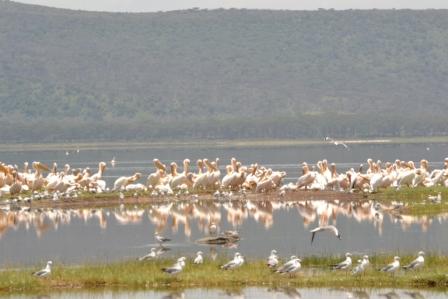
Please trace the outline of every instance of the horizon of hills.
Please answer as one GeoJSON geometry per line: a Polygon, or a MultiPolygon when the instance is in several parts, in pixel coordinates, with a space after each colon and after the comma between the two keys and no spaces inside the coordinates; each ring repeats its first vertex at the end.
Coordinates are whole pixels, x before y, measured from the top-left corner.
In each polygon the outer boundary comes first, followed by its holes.
{"type": "Polygon", "coordinates": [[[344,137],[421,136],[446,135],[448,131],[448,120],[445,116],[448,111],[448,10],[346,10],[291,11],[231,9],[177,11],[150,13],[114,13],[75,11],[0,1],[0,113],[0,139],[11,142],[90,140],[136,140],[210,138],[320,138],[326,136],[344,137]]]}

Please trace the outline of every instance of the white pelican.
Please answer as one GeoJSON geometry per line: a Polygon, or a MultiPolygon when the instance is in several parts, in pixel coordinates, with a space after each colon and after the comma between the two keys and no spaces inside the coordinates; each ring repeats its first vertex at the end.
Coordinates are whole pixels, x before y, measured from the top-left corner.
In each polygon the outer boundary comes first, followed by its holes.
{"type": "Polygon", "coordinates": [[[362,169],[363,165],[361,164],[358,172],[356,172],[353,168],[349,170],[346,174],[350,181],[350,191],[357,190],[361,190],[361,191],[366,189],[369,190],[370,188],[370,183],[371,175],[369,174],[362,174],[362,169]]]}
{"type": "Polygon", "coordinates": [[[226,175],[223,177],[222,182],[221,184],[223,188],[225,188],[229,187],[231,183],[234,178],[234,173],[231,165],[227,165],[226,168],[226,175]]]}
{"type": "Polygon", "coordinates": [[[166,166],[159,161],[161,160],[155,159],[153,161],[156,171],[148,176],[147,180],[147,184],[148,188],[154,189],[154,188],[162,183],[162,180],[164,180],[166,176],[166,166]]]}
{"type": "Polygon", "coordinates": [[[446,175],[445,170],[440,169],[436,169],[432,171],[426,179],[425,182],[425,186],[428,187],[437,186],[435,185],[443,184],[446,175]]]}
{"type": "Polygon", "coordinates": [[[316,174],[315,179],[313,183],[309,188],[313,190],[322,190],[327,189],[328,181],[324,174],[324,168],[323,163],[322,161],[318,161],[316,165],[317,169],[317,171],[313,169],[313,171],[316,174]]]}
{"type": "Polygon", "coordinates": [[[98,172],[94,174],[90,177],[90,181],[95,181],[101,179],[106,169],[106,163],[104,162],[99,162],[98,167],[98,172]]]}
{"type": "Polygon", "coordinates": [[[196,175],[195,173],[193,187],[194,190],[205,189],[207,188],[207,185],[208,175],[206,171],[204,171],[204,164],[203,160],[199,159],[198,158],[197,163],[198,172],[196,175]]]}
{"type": "Polygon", "coordinates": [[[46,180],[49,181],[54,177],[58,177],[59,175],[57,171],[57,164],[58,163],[54,162],[51,170],[46,177],[46,180]]]}
{"type": "Polygon", "coordinates": [[[45,277],[50,275],[51,273],[51,269],[52,261],[48,261],[46,267],[43,269],[39,271],[33,273],[34,276],[41,277],[45,277]]]}
{"type": "Polygon", "coordinates": [[[42,172],[45,171],[49,171],[49,167],[44,164],[40,162],[33,162],[32,165],[35,170],[35,172],[32,176],[28,181],[29,186],[32,191],[38,190],[44,187],[46,181],[45,180],[42,176],[42,172]]]}
{"type": "Polygon", "coordinates": [[[126,188],[126,186],[130,184],[135,182],[141,178],[141,173],[136,172],[134,175],[126,177],[126,176],[119,177],[114,183],[113,191],[114,190],[121,190],[126,188]]]}
{"type": "Polygon", "coordinates": [[[402,168],[399,172],[397,178],[396,184],[397,186],[397,190],[401,188],[401,186],[405,185],[409,187],[410,186],[412,186],[412,184],[417,174],[417,171],[412,161],[407,162],[409,163],[404,162],[400,163],[402,164],[402,168]]]}
{"type": "Polygon", "coordinates": [[[328,180],[327,188],[328,188],[339,191],[348,190],[349,188],[350,183],[349,179],[346,174],[338,174],[337,170],[336,165],[335,163],[331,163],[330,168],[331,173],[331,177],[329,181],[328,180]]]}
{"type": "Polygon", "coordinates": [[[248,170],[248,174],[247,175],[244,184],[243,182],[243,187],[246,189],[251,190],[255,189],[258,183],[260,178],[259,177],[257,174],[258,166],[258,164],[252,164],[249,168],[248,170]]]}
{"type": "Polygon", "coordinates": [[[177,168],[178,167],[176,162],[172,162],[171,164],[170,162],[170,172],[167,176],[166,181],[168,184],[170,183],[172,179],[178,175],[177,168]]]}
{"type": "Polygon", "coordinates": [[[13,178],[14,178],[13,182],[10,187],[9,190],[10,195],[16,195],[22,192],[22,184],[18,179],[18,175],[16,171],[14,170],[13,174],[13,178]]]}
{"type": "Polygon", "coordinates": [[[236,160],[236,159],[232,157],[231,160],[231,165],[227,165],[226,168],[227,172],[226,176],[222,179],[221,186],[223,189],[227,189],[236,190],[244,183],[246,176],[246,169],[245,167],[241,167],[241,163],[236,160]]]}
{"type": "Polygon", "coordinates": [[[409,264],[402,267],[406,270],[414,270],[423,267],[425,261],[424,257],[425,253],[422,251],[420,251],[417,258],[409,264]]]}
{"type": "MultiPolygon", "coordinates": [[[[189,172],[190,160],[186,158],[183,162],[184,170],[182,173],[177,173],[177,171],[175,170],[169,183],[171,188],[174,190],[174,189],[179,188],[181,185],[186,184],[190,188],[193,184],[193,175],[189,172]]],[[[174,162],[174,165],[176,170],[177,166],[174,162]]]]}
{"type": "Polygon", "coordinates": [[[325,158],[323,161],[322,159],[322,166],[321,164],[322,173],[328,183],[329,182],[332,180],[332,173],[328,167],[328,162],[325,158]]]}
{"type": "Polygon", "coordinates": [[[260,178],[260,180],[257,185],[255,189],[255,192],[259,193],[260,192],[268,192],[276,188],[277,186],[272,178],[272,171],[270,168],[265,174],[264,178],[260,178]]]}
{"type": "Polygon", "coordinates": [[[424,186],[428,183],[427,179],[430,173],[429,172],[429,168],[428,161],[424,159],[423,158],[420,162],[420,168],[416,169],[416,174],[412,182],[412,187],[423,186],[424,186]]]}
{"type": "Polygon", "coordinates": [[[244,258],[241,256],[239,252],[236,252],[233,259],[224,265],[221,266],[221,269],[227,270],[232,269],[238,268],[238,267],[242,266],[244,262],[244,258]]]}
{"type": "Polygon", "coordinates": [[[383,185],[383,182],[385,175],[375,164],[373,167],[372,165],[372,170],[370,180],[370,191],[373,192],[377,192],[379,188],[383,185]]]}
{"type": "Polygon", "coordinates": [[[312,171],[310,171],[308,166],[307,163],[303,162],[302,167],[303,175],[299,177],[296,184],[299,189],[304,187],[305,189],[306,190],[310,184],[311,185],[313,183],[316,177],[316,172],[312,171]]]}
{"type": "Polygon", "coordinates": [[[221,171],[220,173],[218,162],[219,164],[219,158],[215,158],[217,160],[210,162],[206,159],[204,159],[204,162],[207,166],[208,171],[207,174],[207,189],[215,190],[219,187],[220,181],[221,171]]]}
{"type": "Polygon", "coordinates": [[[147,187],[143,184],[139,183],[135,184],[128,184],[125,188],[126,191],[147,191],[147,187]]]}
{"type": "Polygon", "coordinates": [[[7,186],[6,179],[9,174],[9,170],[6,166],[1,163],[0,164],[0,188],[4,187],[6,184],[7,186]]]}

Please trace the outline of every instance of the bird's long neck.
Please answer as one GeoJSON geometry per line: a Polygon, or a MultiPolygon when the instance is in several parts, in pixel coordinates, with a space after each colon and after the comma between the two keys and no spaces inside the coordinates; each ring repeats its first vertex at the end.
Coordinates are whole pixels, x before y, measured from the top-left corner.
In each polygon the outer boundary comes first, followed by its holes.
{"type": "Polygon", "coordinates": [[[188,161],[184,161],[184,173],[185,175],[189,173],[189,163],[188,161]]]}
{"type": "Polygon", "coordinates": [[[102,164],[99,164],[98,171],[98,175],[101,177],[103,174],[104,169],[102,164]]]}

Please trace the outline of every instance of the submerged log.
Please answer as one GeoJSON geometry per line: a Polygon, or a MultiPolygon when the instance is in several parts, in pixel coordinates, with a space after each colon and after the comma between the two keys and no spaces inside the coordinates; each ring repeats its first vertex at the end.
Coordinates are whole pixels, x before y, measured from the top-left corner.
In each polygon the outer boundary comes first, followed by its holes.
{"type": "Polygon", "coordinates": [[[225,235],[221,235],[219,236],[215,236],[207,237],[196,240],[196,243],[203,244],[219,245],[223,245],[231,243],[235,243],[239,241],[240,240],[239,236],[225,235]]]}

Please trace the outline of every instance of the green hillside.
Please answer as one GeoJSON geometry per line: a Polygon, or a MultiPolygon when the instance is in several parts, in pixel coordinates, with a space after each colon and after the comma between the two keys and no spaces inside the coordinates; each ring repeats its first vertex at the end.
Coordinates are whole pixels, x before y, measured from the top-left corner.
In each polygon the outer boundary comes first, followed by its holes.
{"type": "Polygon", "coordinates": [[[334,11],[196,10],[136,14],[96,13],[64,10],[0,1],[0,126],[0,139],[12,141],[41,141],[85,139],[143,139],[204,137],[208,138],[313,137],[331,136],[350,137],[424,135],[448,134],[448,10],[411,11],[405,10],[334,11]]]}

